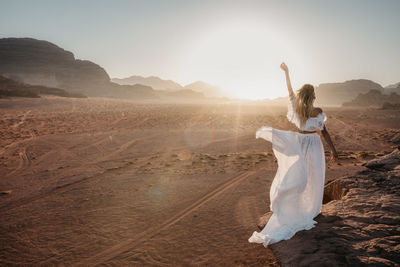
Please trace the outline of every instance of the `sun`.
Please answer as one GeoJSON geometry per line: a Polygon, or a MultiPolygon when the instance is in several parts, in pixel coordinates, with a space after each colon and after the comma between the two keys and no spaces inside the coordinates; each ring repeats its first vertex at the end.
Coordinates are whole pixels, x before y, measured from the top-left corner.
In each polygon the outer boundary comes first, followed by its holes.
{"type": "Polygon", "coordinates": [[[285,39],[283,35],[269,28],[263,28],[257,24],[243,23],[236,22],[226,25],[222,25],[216,29],[208,32],[191,43],[184,56],[185,75],[193,77],[197,77],[207,82],[221,86],[229,97],[252,99],[274,98],[287,95],[287,91],[284,76],[279,67],[281,62],[295,59],[292,45],[285,39]]]}

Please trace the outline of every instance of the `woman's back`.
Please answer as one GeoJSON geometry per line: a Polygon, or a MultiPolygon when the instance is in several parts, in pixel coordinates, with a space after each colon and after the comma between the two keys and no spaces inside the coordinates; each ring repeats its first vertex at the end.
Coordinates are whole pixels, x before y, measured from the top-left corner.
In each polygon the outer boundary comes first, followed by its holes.
{"type": "Polygon", "coordinates": [[[327,118],[325,113],[319,108],[314,108],[312,114],[313,116],[308,118],[304,124],[302,126],[301,123],[300,117],[299,115],[296,111],[297,107],[297,103],[296,99],[294,95],[293,94],[290,98],[289,96],[289,102],[287,116],[288,120],[296,125],[298,129],[299,129],[303,131],[308,131],[323,130],[324,126],[324,124],[327,118]]]}

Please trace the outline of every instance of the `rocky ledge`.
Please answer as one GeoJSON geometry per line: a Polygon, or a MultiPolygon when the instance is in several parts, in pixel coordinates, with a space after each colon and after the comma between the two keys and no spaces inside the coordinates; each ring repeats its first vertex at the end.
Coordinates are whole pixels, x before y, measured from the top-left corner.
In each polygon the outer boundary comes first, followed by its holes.
{"type": "MultiPolygon", "coordinates": [[[[368,168],[350,177],[341,177],[325,185],[325,189],[322,212],[315,219],[318,223],[312,230],[298,232],[292,239],[279,242],[270,246],[276,256],[283,266],[400,266],[400,150],[396,149],[392,153],[370,161],[363,165],[368,168]]],[[[269,218],[270,213],[261,216],[258,226],[262,230],[269,218]]]]}

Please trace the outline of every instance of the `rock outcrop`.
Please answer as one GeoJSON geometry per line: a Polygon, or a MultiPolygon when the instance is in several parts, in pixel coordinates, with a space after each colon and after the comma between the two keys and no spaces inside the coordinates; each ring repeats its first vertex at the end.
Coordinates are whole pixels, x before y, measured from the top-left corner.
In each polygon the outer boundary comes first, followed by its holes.
{"type": "Polygon", "coordinates": [[[382,109],[387,110],[399,110],[400,108],[400,103],[395,103],[395,104],[387,102],[384,102],[382,105],[382,109]]]}
{"type": "Polygon", "coordinates": [[[377,90],[383,93],[383,87],[377,83],[369,80],[364,79],[354,80],[346,81],[342,83],[323,83],[316,87],[316,105],[341,105],[345,102],[350,101],[362,93],[366,93],[371,90],[377,90]]]}
{"type": "MultiPolygon", "coordinates": [[[[366,167],[371,168],[360,172],[354,176],[338,178],[325,186],[324,203],[321,213],[314,219],[318,222],[315,227],[307,231],[301,231],[289,240],[281,241],[270,246],[276,256],[283,266],[399,266],[400,260],[400,151],[397,149],[390,154],[366,163],[366,167]]],[[[258,226],[262,229],[265,225],[271,213],[268,213],[261,217],[258,226]]]]}
{"type": "Polygon", "coordinates": [[[0,75],[32,85],[41,85],[49,87],[65,89],[70,92],[77,92],[92,96],[97,96],[106,93],[109,89],[110,79],[105,70],[95,63],[85,60],[77,60],[72,53],[61,48],[56,45],[49,42],[30,38],[4,38],[0,40],[0,75]]]}
{"type": "Polygon", "coordinates": [[[400,94],[400,82],[397,83],[389,85],[384,88],[384,93],[387,94],[395,93],[400,94]]]}
{"type": "Polygon", "coordinates": [[[399,149],[394,150],[392,153],[383,156],[376,159],[374,159],[363,164],[366,167],[373,170],[379,170],[386,171],[395,170],[396,168],[400,170],[400,146],[399,149]]]}
{"type": "Polygon", "coordinates": [[[153,88],[143,85],[121,85],[111,82],[109,76],[103,68],[92,62],[85,60],[76,59],[72,53],[61,48],[56,45],[49,42],[30,38],[4,38],[0,40],[0,75],[19,81],[26,84],[43,86],[63,89],[71,94],[83,94],[88,96],[118,98],[133,99],[157,99],[160,97],[153,88]]]}
{"type": "Polygon", "coordinates": [[[400,95],[396,94],[397,93],[392,93],[389,95],[382,94],[381,91],[375,90],[370,90],[370,91],[364,94],[360,94],[352,100],[348,102],[343,103],[343,106],[356,106],[361,107],[374,106],[378,106],[382,107],[384,103],[395,104],[399,104],[400,102],[400,95]]]}
{"type": "Polygon", "coordinates": [[[43,86],[37,85],[29,85],[18,82],[11,79],[0,76],[0,98],[7,97],[40,97],[40,95],[53,95],[57,96],[66,97],[85,98],[86,96],[82,94],[76,93],[69,93],[62,89],[43,86]]]}

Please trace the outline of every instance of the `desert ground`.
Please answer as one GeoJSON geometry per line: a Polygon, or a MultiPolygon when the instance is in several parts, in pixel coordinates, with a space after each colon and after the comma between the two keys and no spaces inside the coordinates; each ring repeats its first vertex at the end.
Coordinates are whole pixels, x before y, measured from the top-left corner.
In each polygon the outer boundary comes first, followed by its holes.
{"type": "MultiPolygon", "coordinates": [[[[141,102],[94,98],[80,99],[47,97],[33,99],[25,98],[0,99],[0,265],[90,265],[117,266],[125,265],[152,266],[224,265],[229,266],[269,266],[280,265],[270,248],[265,248],[260,244],[248,243],[248,239],[257,228],[258,218],[269,210],[269,189],[278,167],[269,142],[255,138],[255,131],[264,125],[287,130],[296,129],[285,119],[286,107],[224,103],[218,104],[176,104],[141,102]]],[[[369,159],[392,152],[400,136],[400,112],[375,108],[328,107],[323,109],[328,116],[326,126],[339,153],[339,163],[330,163],[328,147],[324,141],[327,164],[325,183],[343,176],[349,176],[365,168],[362,164],[369,159]]]]}

